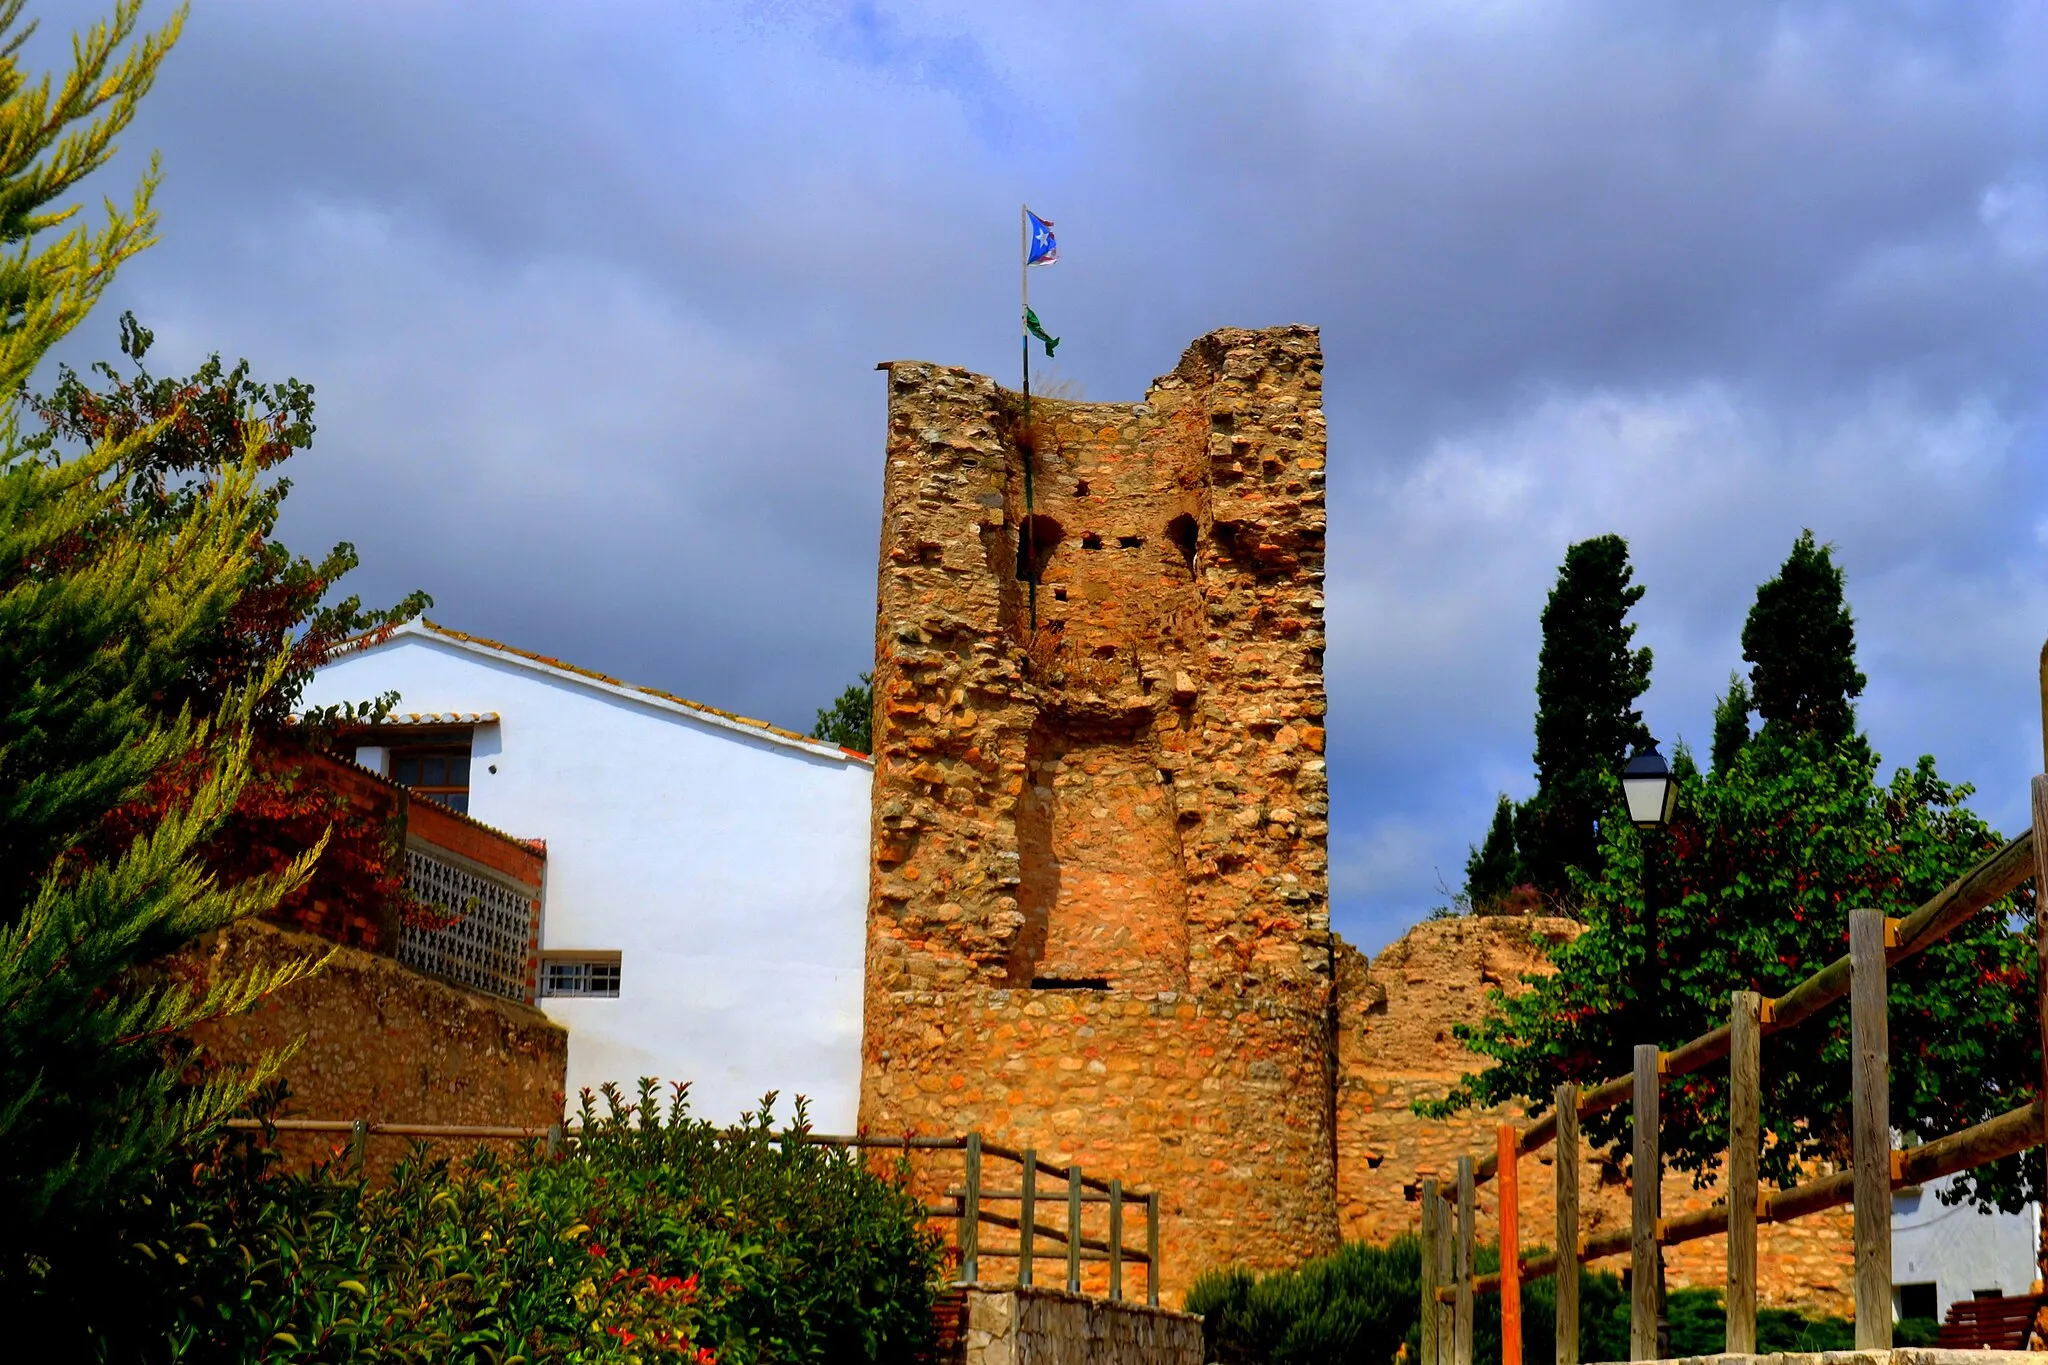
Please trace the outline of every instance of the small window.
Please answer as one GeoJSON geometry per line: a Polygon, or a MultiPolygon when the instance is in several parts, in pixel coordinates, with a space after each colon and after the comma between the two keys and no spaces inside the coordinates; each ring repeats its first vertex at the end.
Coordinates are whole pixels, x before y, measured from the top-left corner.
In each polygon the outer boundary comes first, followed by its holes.
{"type": "Polygon", "coordinates": [[[1901,1283],[1897,1288],[1900,1318],[1939,1319],[1937,1286],[1935,1282],[1901,1283]]]}
{"type": "Polygon", "coordinates": [[[466,747],[443,747],[396,748],[392,752],[392,780],[398,784],[460,812],[467,813],[470,783],[470,750],[466,747]]]}
{"type": "Polygon", "coordinates": [[[542,964],[541,995],[547,997],[597,997],[616,998],[620,995],[621,961],[618,955],[566,955],[545,957],[542,964]]]}

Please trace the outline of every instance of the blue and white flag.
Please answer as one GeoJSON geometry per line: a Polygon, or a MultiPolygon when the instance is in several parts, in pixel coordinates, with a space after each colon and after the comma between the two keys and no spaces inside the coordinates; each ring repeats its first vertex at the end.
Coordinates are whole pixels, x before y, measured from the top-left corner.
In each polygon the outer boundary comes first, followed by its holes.
{"type": "Polygon", "coordinates": [[[1028,222],[1029,236],[1026,265],[1052,265],[1058,261],[1056,238],[1052,230],[1054,225],[1051,221],[1042,219],[1027,208],[1025,212],[1028,222]]]}

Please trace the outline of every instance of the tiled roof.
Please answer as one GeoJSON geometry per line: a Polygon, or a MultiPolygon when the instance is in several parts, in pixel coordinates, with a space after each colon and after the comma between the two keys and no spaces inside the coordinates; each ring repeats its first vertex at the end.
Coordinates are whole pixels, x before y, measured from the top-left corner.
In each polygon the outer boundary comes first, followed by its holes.
{"type": "MultiPolygon", "coordinates": [[[[817,753],[831,754],[870,763],[866,754],[656,689],[637,685],[558,659],[514,647],[491,639],[455,630],[423,618],[389,630],[373,632],[341,645],[335,652],[337,656],[355,648],[369,648],[404,634],[424,633],[594,682],[608,689],[637,695],[734,727],[746,728],[817,753]]],[[[497,713],[474,713],[496,722],[497,713]]]]}
{"type": "Polygon", "coordinates": [[[410,712],[388,714],[378,725],[412,726],[441,725],[472,725],[495,724],[501,720],[498,712],[410,712]]]}

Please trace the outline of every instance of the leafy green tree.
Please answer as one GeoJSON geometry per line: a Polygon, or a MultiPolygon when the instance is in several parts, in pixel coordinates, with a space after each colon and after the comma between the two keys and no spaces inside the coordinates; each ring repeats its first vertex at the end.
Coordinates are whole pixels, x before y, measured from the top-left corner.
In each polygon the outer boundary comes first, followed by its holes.
{"type": "Polygon", "coordinates": [[[1728,690],[1717,702],[1714,715],[1714,728],[1710,755],[1711,769],[1715,774],[1731,770],[1742,749],[1751,741],[1750,720],[1752,701],[1748,687],[1738,672],[1731,672],[1728,690]]]}
{"type": "MultiPolygon", "coordinates": [[[[119,324],[120,348],[132,367],[125,372],[103,361],[89,367],[100,387],[64,364],[50,393],[26,400],[42,427],[23,443],[38,453],[76,454],[115,442],[136,441],[124,510],[147,535],[175,528],[205,496],[214,470],[239,463],[253,449],[256,468],[267,473],[311,447],[314,431],[314,387],[293,377],[272,384],[252,379],[246,358],[227,368],[214,353],[190,377],[155,377],[144,364],[155,335],[126,312],[119,324]]],[[[370,609],[354,594],[328,602],[331,588],[360,562],[353,544],[338,543],[318,561],[291,553],[275,536],[276,523],[292,484],[279,477],[255,489],[258,538],[238,592],[214,639],[194,652],[186,677],[158,703],[209,709],[280,654],[287,660],[278,683],[257,702],[256,716],[268,738],[278,739],[293,715],[304,686],[342,641],[394,627],[431,607],[432,598],[416,590],[389,608],[370,609]]]]}
{"type": "MultiPolygon", "coordinates": [[[[1519,994],[1495,994],[1484,1022],[1456,1034],[1489,1063],[1440,1101],[1417,1106],[1434,1117],[1519,1098],[1541,1114],[1557,1083],[1589,1084],[1626,1072],[1633,1036],[1646,870],[1659,891],[1657,959],[1662,972],[1661,1045],[1668,1047],[1723,1023],[1736,988],[1777,996],[1845,951],[1848,911],[1863,907],[1902,917],[1997,846],[2001,839],[1964,805],[1970,789],[1941,781],[1930,757],[1880,784],[1873,755],[1852,745],[1829,749],[1815,735],[1748,744],[1712,782],[1683,770],[1676,815],[1666,835],[1646,842],[1618,811],[1603,827],[1596,863],[1580,877],[1584,932],[1551,952],[1555,974],[1532,978],[1519,994]]],[[[2020,917],[2032,910],[2032,888],[1981,913],[1943,943],[1895,968],[1890,987],[1893,1124],[1928,1135],[1951,1132],[1996,1115],[2037,1089],[2039,1041],[2034,1024],[2034,952],[2020,917]]],[[[1790,1183],[1803,1162],[1847,1159],[1848,1011],[1839,1007],[1764,1042],[1765,1175],[1790,1183]]],[[[1726,1077],[1709,1069],[1667,1087],[1662,1141],[1669,1165],[1705,1175],[1726,1151],[1726,1077]]],[[[1972,1196],[2012,1211],[2041,1193],[2040,1162],[2014,1159],[1962,1177],[1972,1196]]],[[[1627,1141],[1626,1108],[1586,1120],[1588,1140],[1603,1145],[1627,1141]]]]}
{"type": "Polygon", "coordinates": [[[1592,866],[1599,850],[1597,828],[1618,789],[1618,772],[1628,756],[1651,739],[1635,702],[1648,687],[1652,651],[1630,646],[1636,629],[1626,618],[1645,591],[1632,580],[1626,542],[1617,535],[1605,535],[1570,545],[1542,615],[1543,641],[1538,665],[1535,763],[1539,790],[1517,813],[1515,834],[1526,875],[1546,897],[1568,901],[1576,894],[1570,870],[1592,866]]]}
{"type": "MultiPolygon", "coordinates": [[[[146,449],[159,428],[138,429],[66,459],[20,438],[18,396],[0,423],[0,1216],[11,1232],[0,1252],[0,1293],[16,1303],[59,1281],[94,1244],[93,1226],[189,1138],[217,1127],[276,1066],[190,1079],[176,1037],[199,1020],[246,1007],[307,970],[303,963],[270,974],[192,981],[149,965],[200,934],[266,910],[304,880],[317,846],[275,875],[227,885],[209,874],[195,853],[231,810],[247,780],[254,716],[289,664],[281,655],[218,693],[211,711],[164,704],[189,686],[194,660],[233,614],[267,526],[256,442],[233,453],[174,514],[149,524],[132,510],[152,495],[146,449]],[[131,839],[109,836],[108,818],[180,764],[198,772],[188,799],[131,839]]],[[[151,241],[153,169],[125,211],[109,203],[105,228],[50,236],[73,212],[54,203],[105,161],[175,38],[183,16],[138,39],[139,5],[131,0],[73,43],[73,68],[56,87],[21,71],[22,3],[0,4],[0,231],[11,250],[0,264],[0,379],[11,394],[102,292],[117,267],[151,241]]]]}
{"type": "Polygon", "coordinates": [[[1775,578],[1760,586],[1742,633],[1743,658],[1751,664],[1750,693],[1766,729],[1816,735],[1827,746],[1852,741],[1856,719],[1851,700],[1861,694],[1867,679],[1856,667],[1853,619],[1845,600],[1842,569],[1833,562],[1830,546],[1817,545],[1811,530],[1804,530],[1775,578]]]}
{"type": "Polygon", "coordinates": [[[1470,850],[1466,867],[1466,895],[1475,907],[1497,900],[1528,879],[1516,846],[1514,802],[1502,793],[1498,799],[1493,821],[1482,844],[1470,850]]]}
{"type": "Polygon", "coordinates": [[[829,707],[817,710],[812,736],[864,754],[872,753],[872,726],[873,706],[872,673],[862,672],[857,683],[846,688],[829,707]]]}

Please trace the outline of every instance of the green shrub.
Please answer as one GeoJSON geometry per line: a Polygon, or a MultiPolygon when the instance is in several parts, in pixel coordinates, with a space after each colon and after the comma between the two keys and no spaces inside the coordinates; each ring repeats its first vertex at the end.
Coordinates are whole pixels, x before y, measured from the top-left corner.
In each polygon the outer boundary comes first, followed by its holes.
{"type": "Polygon", "coordinates": [[[191,1360],[716,1361],[726,1365],[821,1361],[909,1362],[930,1342],[941,1251],[918,1202],[898,1181],[874,1177],[849,1153],[807,1144],[770,1142],[772,1094],[742,1130],[725,1130],[691,1118],[680,1086],[665,1110],[646,1081],[633,1103],[608,1086],[604,1114],[585,1095],[582,1134],[551,1159],[534,1143],[507,1157],[484,1149],[456,1164],[415,1149],[379,1188],[332,1165],[304,1174],[279,1172],[253,1143],[230,1139],[138,1213],[139,1236],[121,1274],[133,1290],[115,1312],[87,1307],[102,1358],[191,1360]]]}
{"type": "MultiPolygon", "coordinates": [[[[1759,1353],[1836,1351],[1854,1349],[1854,1325],[1845,1318],[1827,1316],[1811,1317],[1795,1309],[1763,1307],[1757,1312],[1757,1340],[1759,1353]]],[[[1726,1312],[1722,1291],[1708,1288],[1672,1289],[1667,1296],[1667,1317],[1670,1325],[1672,1354],[1676,1357],[1714,1354],[1725,1350],[1726,1312]]],[[[1909,1343],[1895,1330],[1897,1344],[1927,1344],[1920,1342],[1909,1343]]]]}
{"type": "Polygon", "coordinates": [[[1894,1323],[1893,1338],[1895,1347],[1930,1347],[1935,1344],[1940,1328],[1940,1322],[1933,1318],[1904,1318],[1894,1323]]]}
{"type": "MultiPolygon", "coordinates": [[[[1387,1365],[1405,1342],[1409,1360],[1420,1360],[1420,1239],[1404,1234],[1383,1247],[1357,1242],[1291,1270],[1260,1276],[1240,1267],[1207,1272],[1196,1280],[1185,1299],[1187,1310],[1203,1315],[1207,1356],[1225,1365],[1387,1365]]],[[[1630,1347],[1629,1303],[1618,1275],[1580,1268],[1580,1360],[1626,1361],[1630,1347]]],[[[1666,1299],[1673,1357],[1718,1354],[1725,1344],[1725,1310],[1721,1290],[1673,1289],[1666,1299]]],[[[1790,1308],[1762,1308],[1757,1321],[1759,1352],[1852,1350],[1853,1324],[1839,1317],[1811,1317],[1790,1308]]],[[[1522,1286],[1523,1359],[1530,1363],[1554,1359],[1556,1282],[1547,1276],[1522,1286]]],[[[1473,1359],[1479,1365],[1501,1360],[1500,1298],[1490,1293],[1474,1300],[1473,1359]]],[[[1931,1320],[1907,1320],[1893,1334],[1898,1345],[1930,1345],[1937,1327],[1931,1320]]],[[[1486,1274],[1499,1269],[1497,1247],[1474,1247],[1475,1273],[1486,1274]]]]}
{"type": "MultiPolygon", "coordinates": [[[[1185,1307],[1204,1316],[1205,1348],[1210,1359],[1225,1365],[1386,1365],[1406,1342],[1411,1360],[1420,1358],[1420,1239],[1404,1234],[1383,1247],[1361,1242],[1348,1243],[1335,1254],[1262,1277],[1240,1267],[1215,1271],[1200,1276],[1187,1293],[1185,1307]]],[[[1581,1269],[1581,1359],[1625,1360],[1628,1346],[1627,1306],[1617,1276],[1581,1269]]],[[[1548,1278],[1523,1285],[1524,1360],[1538,1361],[1552,1358],[1555,1335],[1555,1294],[1548,1278]]],[[[1474,1360],[1480,1362],[1501,1359],[1499,1296],[1486,1294],[1474,1302],[1474,1360]]],[[[1480,1274],[1499,1268],[1496,1248],[1475,1247],[1475,1267],[1480,1274]]]]}

